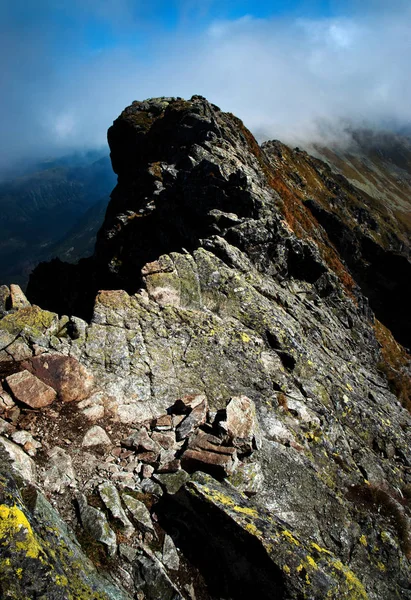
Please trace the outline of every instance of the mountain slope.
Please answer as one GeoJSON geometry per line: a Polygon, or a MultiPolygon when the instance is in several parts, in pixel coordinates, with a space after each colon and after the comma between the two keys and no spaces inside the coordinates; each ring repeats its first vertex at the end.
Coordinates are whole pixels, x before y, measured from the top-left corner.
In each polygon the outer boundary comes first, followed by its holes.
{"type": "MultiPolygon", "coordinates": [[[[122,597],[245,600],[249,598],[387,600],[410,598],[411,558],[410,466],[409,358],[387,328],[376,320],[368,302],[332,238],[333,230],[320,224],[310,199],[331,215],[338,198],[344,200],[334,217],[360,245],[367,234],[365,224],[354,226],[353,212],[360,193],[316,159],[274,143],[260,148],[242,122],[196,95],[189,101],[167,97],[134,103],[120,115],[109,132],[112,162],[118,178],[92,257],[72,266],[58,261],[38,266],[31,279],[27,294],[44,308],[28,304],[16,287],[2,289],[4,317],[0,321],[3,424],[3,445],[20,473],[16,491],[8,481],[0,481],[4,507],[0,511],[7,562],[0,563],[4,588],[27,595],[33,571],[20,579],[13,574],[23,547],[14,520],[17,505],[25,517],[24,542],[37,540],[47,555],[42,562],[31,544],[36,594],[52,600],[58,572],[63,594],[74,596],[75,567],[62,556],[47,553],[46,531],[28,482],[31,478],[76,535],[82,550],[102,572],[109,572],[122,597]],[[403,385],[401,391],[390,386],[384,367],[393,364],[403,385]],[[69,314],[90,313],[89,322],[69,314]],[[34,456],[34,466],[26,460],[29,450],[34,456]]],[[[391,230],[382,230],[372,239],[384,255],[398,252],[385,244],[391,230]]],[[[113,591],[100,580],[99,594],[106,600],[113,591]]]]}

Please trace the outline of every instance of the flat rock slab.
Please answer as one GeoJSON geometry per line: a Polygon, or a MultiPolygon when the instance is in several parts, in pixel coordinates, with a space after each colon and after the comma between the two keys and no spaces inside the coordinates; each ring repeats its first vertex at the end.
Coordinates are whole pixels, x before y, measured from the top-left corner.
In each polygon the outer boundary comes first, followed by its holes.
{"type": "Polygon", "coordinates": [[[64,402],[80,401],[89,396],[94,386],[94,379],[92,374],[74,358],[59,354],[44,354],[25,361],[22,366],[56,391],[60,399],[64,402]]]}
{"type": "Polygon", "coordinates": [[[46,384],[28,371],[26,370],[13,374],[6,378],[6,381],[14,397],[19,401],[34,409],[42,408],[50,405],[55,400],[57,395],[55,390],[46,384]]]}

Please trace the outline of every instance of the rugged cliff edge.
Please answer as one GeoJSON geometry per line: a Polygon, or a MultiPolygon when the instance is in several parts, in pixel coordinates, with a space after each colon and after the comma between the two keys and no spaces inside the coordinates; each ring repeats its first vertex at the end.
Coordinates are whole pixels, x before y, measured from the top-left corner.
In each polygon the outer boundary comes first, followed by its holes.
{"type": "Polygon", "coordinates": [[[112,164],[118,178],[93,257],[73,266],[57,261],[37,267],[28,287],[29,303],[16,286],[2,288],[3,317],[0,322],[1,444],[16,474],[1,477],[0,586],[4,598],[234,598],[361,598],[378,599],[411,598],[410,446],[410,362],[406,351],[396,342],[389,328],[408,345],[409,327],[406,278],[410,267],[406,238],[366,200],[366,195],[317,159],[273,141],[260,148],[242,122],[195,95],[190,101],[164,98],[132,103],[108,130],[112,164]],[[388,293],[397,284],[397,300],[388,293]]]}

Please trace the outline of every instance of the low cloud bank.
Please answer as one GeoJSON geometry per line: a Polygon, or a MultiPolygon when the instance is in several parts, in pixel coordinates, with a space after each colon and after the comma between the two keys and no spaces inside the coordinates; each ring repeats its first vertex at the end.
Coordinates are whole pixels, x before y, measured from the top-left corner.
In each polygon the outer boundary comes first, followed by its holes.
{"type": "Polygon", "coordinates": [[[173,30],[145,32],[144,43],[138,43],[128,19],[121,19],[121,8],[129,10],[130,2],[95,3],[91,2],[77,6],[76,11],[93,10],[99,5],[101,23],[108,22],[116,13],[116,42],[91,49],[82,47],[77,35],[82,15],[78,14],[69,33],[60,36],[60,26],[49,19],[45,0],[35,20],[0,8],[0,87],[2,91],[0,169],[24,158],[99,146],[105,143],[107,128],[123,108],[133,100],[162,95],[189,97],[194,94],[202,94],[223,109],[237,114],[260,139],[278,138],[287,143],[321,142],[346,138],[347,125],[397,128],[406,127],[411,123],[411,79],[408,72],[411,59],[411,9],[407,3],[400,1],[391,6],[389,13],[380,2],[368,2],[347,16],[311,19],[291,18],[258,19],[246,17],[233,21],[216,21],[209,23],[205,29],[192,32],[187,21],[173,30]]]}

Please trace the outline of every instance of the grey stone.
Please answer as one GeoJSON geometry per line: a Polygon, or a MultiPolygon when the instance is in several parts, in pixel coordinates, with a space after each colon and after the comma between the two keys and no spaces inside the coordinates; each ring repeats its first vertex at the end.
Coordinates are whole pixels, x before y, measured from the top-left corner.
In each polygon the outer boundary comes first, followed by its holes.
{"type": "Polygon", "coordinates": [[[151,479],[143,479],[141,482],[141,488],[143,492],[152,494],[156,496],[160,497],[163,495],[163,491],[160,485],[156,483],[151,479]]]}
{"type": "Polygon", "coordinates": [[[0,436],[0,443],[10,458],[13,469],[27,482],[31,483],[35,483],[37,478],[36,475],[36,467],[34,461],[16,444],[0,436]]]}
{"type": "Polygon", "coordinates": [[[110,527],[103,512],[87,504],[87,500],[85,496],[80,493],[77,497],[81,521],[84,528],[95,540],[103,544],[107,549],[108,554],[113,557],[116,553],[117,549],[117,542],[115,533],[110,527]]]}
{"type": "Polygon", "coordinates": [[[155,529],[154,529],[150,514],[144,503],[130,495],[124,492],[121,496],[124,503],[130,513],[137,524],[143,531],[148,532],[155,536],[155,529]]]}
{"type": "Polygon", "coordinates": [[[107,482],[99,485],[98,488],[99,494],[103,502],[113,518],[117,520],[121,525],[126,536],[131,536],[134,532],[134,528],[130,521],[127,517],[122,506],[120,496],[116,487],[112,484],[107,482]]]}
{"type": "Polygon", "coordinates": [[[160,483],[165,489],[168,494],[173,494],[177,493],[182,486],[189,480],[190,476],[187,472],[182,469],[174,473],[155,474],[154,479],[160,483]]]}
{"type": "Polygon", "coordinates": [[[44,486],[52,492],[63,493],[67,487],[76,488],[77,484],[76,475],[73,466],[71,456],[63,449],[56,446],[49,451],[48,455],[49,459],[44,476],[44,486]]]}
{"type": "Polygon", "coordinates": [[[180,565],[180,561],[178,553],[174,543],[171,537],[166,534],[164,538],[163,546],[162,551],[162,561],[165,566],[169,569],[174,570],[178,570],[180,565]]]}

